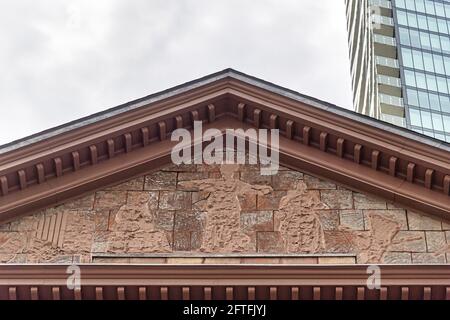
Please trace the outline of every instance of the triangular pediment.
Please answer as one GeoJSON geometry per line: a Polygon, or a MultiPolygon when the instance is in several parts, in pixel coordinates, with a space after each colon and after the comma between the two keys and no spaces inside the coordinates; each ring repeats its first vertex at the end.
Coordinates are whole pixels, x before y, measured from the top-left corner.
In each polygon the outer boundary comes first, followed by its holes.
{"type": "Polygon", "coordinates": [[[174,144],[169,138],[172,131],[178,128],[192,129],[193,121],[202,121],[205,128],[216,128],[223,131],[228,128],[267,128],[280,129],[280,162],[284,166],[331,180],[353,190],[375,195],[388,201],[428,214],[433,214],[446,218],[450,212],[450,160],[449,145],[363,116],[231,70],[221,72],[175,88],[112,109],[13,143],[0,148],[0,221],[8,221],[20,215],[34,212],[103,187],[120,182],[170,163],[170,152],[174,144]]]}

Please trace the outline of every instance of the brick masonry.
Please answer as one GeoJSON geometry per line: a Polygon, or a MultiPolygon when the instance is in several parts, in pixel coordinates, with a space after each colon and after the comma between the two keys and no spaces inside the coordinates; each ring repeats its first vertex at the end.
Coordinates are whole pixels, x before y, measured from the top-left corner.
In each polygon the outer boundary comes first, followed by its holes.
{"type": "Polygon", "coordinates": [[[120,184],[102,189],[76,200],[35,213],[0,226],[0,263],[88,263],[93,262],[140,263],[262,263],[271,261],[281,263],[450,263],[450,224],[428,215],[404,209],[375,197],[358,193],[306,174],[282,168],[276,176],[261,176],[258,166],[173,165],[120,184]]]}

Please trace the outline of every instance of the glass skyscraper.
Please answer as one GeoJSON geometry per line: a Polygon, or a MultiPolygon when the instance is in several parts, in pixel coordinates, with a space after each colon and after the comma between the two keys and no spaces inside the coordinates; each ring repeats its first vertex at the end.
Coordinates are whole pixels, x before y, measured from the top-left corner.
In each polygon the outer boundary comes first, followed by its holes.
{"type": "Polygon", "coordinates": [[[355,111],[396,124],[438,139],[450,142],[450,0],[346,0],[350,55],[355,111]]]}

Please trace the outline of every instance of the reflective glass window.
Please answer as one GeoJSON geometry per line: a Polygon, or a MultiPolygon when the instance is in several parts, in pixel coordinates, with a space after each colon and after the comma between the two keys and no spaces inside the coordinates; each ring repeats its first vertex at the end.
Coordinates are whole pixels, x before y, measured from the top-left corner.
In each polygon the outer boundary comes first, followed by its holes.
{"type": "Polygon", "coordinates": [[[443,52],[449,54],[450,52],[450,38],[442,36],[439,38],[441,39],[442,49],[443,52]]]}
{"type": "Polygon", "coordinates": [[[404,25],[406,26],[408,25],[407,16],[406,12],[399,10],[397,12],[397,18],[398,22],[400,25],[404,25]]]}
{"type": "Polygon", "coordinates": [[[436,15],[441,17],[445,17],[445,11],[444,6],[443,4],[439,2],[435,2],[435,7],[436,15]]]}
{"type": "Polygon", "coordinates": [[[431,113],[427,111],[421,111],[421,115],[423,127],[429,129],[433,129],[431,117],[431,113]]]}
{"type": "Polygon", "coordinates": [[[436,77],[432,75],[428,74],[426,74],[426,79],[428,90],[437,91],[438,91],[436,80],[436,77]]]}
{"type": "Polygon", "coordinates": [[[415,75],[414,77],[414,72],[409,70],[405,70],[405,81],[407,86],[411,86],[415,87],[416,86],[415,75]]]}
{"type": "Polygon", "coordinates": [[[446,132],[450,132],[450,116],[447,116],[443,115],[444,128],[446,132]]]}
{"type": "Polygon", "coordinates": [[[428,17],[427,20],[428,18],[428,26],[429,30],[433,31],[434,32],[438,32],[438,30],[437,19],[432,17],[428,17]]]}
{"type": "Polygon", "coordinates": [[[421,47],[420,40],[419,32],[414,30],[410,30],[410,35],[411,45],[415,47],[419,48],[421,47]]]}
{"type": "Polygon", "coordinates": [[[434,62],[435,70],[436,73],[445,74],[445,70],[444,66],[443,57],[440,55],[434,54],[433,57],[434,62]]]}
{"type": "Polygon", "coordinates": [[[412,53],[410,49],[403,48],[401,52],[402,52],[402,57],[404,66],[411,68],[414,68],[413,60],[412,55],[412,53]]]}
{"type": "Polygon", "coordinates": [[[400,42],[402,44],[409,46],[410,44],[409,33],[407,29],[403,28],[399,28],[400,42]]]}
{"type": "Polygon", "coordinates": [[[433,1],[427,0],[425,0],[425,10],[427,14],[435,15],[435,10],[433,1]]]}
{"type": "Polygon", "coordinates": [[[422,57],[422,53],[420,51],[414,50],[412,51],[413,55],[414,63],[414,67],[417,69],[423,70],[424,69],[424,65],[422,57]]]}
{"type": "Polygon", "coordinates": [[[429,72],[434,72],[434,66],[433,61],[432,54],[425,52],[423,52],[423,56],[424,60],[425,70],[429,72]]]}
{"type": "Polygon", "coordinates": [[[430,34],[430,37],[432,50],[439,51],[441,51],[441,47],[440,43],[439,36],[434,34],[430,34]]]}
{"type": "Polygon", "coordinates": [[[448,33],[447,28],[447,22],[445,20],[439,19],[438,20],[438,28],[440,33],[448,34],[446,33],[448,33]]]}
{"type": "Polygon", "coordinates": [[[433,126],[435,130],[443,131],[444,130],[443,126],[442,117],[441,115],[436,113],[432,113],[433,126]]]}
{"type": "Polygon", "coordinates": [[[442,95],[440,95],[440,101],[441,109],[443,112],[447,112],[450,113],[450,97],[442,95]]]}
{"type": "Polygon", "coordinates": [[[416,126],[422,127],[421,120],[420,114],[419,110],[414,109],[410,109],[409,111],[410,117],[411,125],[416,126]]]}
{"type": "Polygon", "coordinates": [[[448,75],[450,75],[450,57],[445,56],[443,57],[444,61],[444,64],[447,76],[448,75]]]}
{"type": "MultiPolygon", "coordinates": [[[[425,32],[420,32],[420,36],[421,44],[422,48],[427,49],[431,49],[431,44],[429,36],[429,34],[425,32]]],[[[409,36],[407,39],[409,43],[409,36]]],[[[406,35],[403,36],[406,37],[406,35]]]]}
{"type": "Polygon", "coordinates": [[[448,94],[448,89],[447,82],[446,78],[437,76],[436,78],[438,86],[438,90],[441,94],[442,93],[448,94]]]}
{"type": "Polygon", "coordinates": [[[427,90],[427,86],[425,74],[417,72],[416,74],[415,72],[416,77],[417,87],[423,89],[427,90]]]}
{"type": "Polygon", "coordinates": [[[416,18],[416,14],[412,13],[408,13],[408,24],[409,26],[414,28],[418,28],[417,20],[416,18]]]}
{"type": "Polygon", "coordinates": [[[418,91],[419,101],[420,107],[428,109],[430,108],[428,97],[428,93],[422,91],[418,91]]]}
{"type": "Polygon", "coordinates": [[[422,15],[417,15],[418,21],[418,25],[420,29],[424,29],[427,30],[428,28],[427,20],[426,16],[422,15]]]}
{"type": "Polygon", "coordinates": [[[437,94],[429,93],[429,97],[430,107],[432,110],[440,111],[440,105],[439,96],[437,94]]]}
{"type": "Polygon", "coordinates": [[[407,89],[407,92],[408,104],[415,106],[419,106],[418,95],[416,90],[411,89],[407,89]]]}
{"type": "Polygon", "coordinates": [[[409,10],[415,11],[415,0],[407,0],[405,1],[406,7],[409,10]]]}

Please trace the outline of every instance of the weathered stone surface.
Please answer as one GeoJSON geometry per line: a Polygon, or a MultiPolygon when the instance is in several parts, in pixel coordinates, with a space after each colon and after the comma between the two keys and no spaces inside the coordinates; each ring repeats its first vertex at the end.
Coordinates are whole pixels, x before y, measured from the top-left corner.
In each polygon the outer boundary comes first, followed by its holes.
{"type": "Polygon", "coordinates": [[[191,209],[191,193],[183,191],[176,191],[172,192],[168,191],[160,191],[159,207],[160,209],[169,210],[187,210],[191,209]]]}
{"type": "Polygon", "coordinates": [[[319,193],[321,193],[321,198],[324,203],[331,209],[352,209],[353,207],[353,200],[352,193],[351,191],[339,190],[323,190],[319,193]]]}
{"type": "Polygon", "coordinates": [[[94,207],[96,209],[114,209],[123,205],[126,204],[127,198],[127,194],[126,192],[118,191],[97,191],[96,194],[95,198],[94,207]]]}
{"type": "Polygon", "coordinates": [[[383,257],[383,258],[382,262],[386,264],[408,264],[412,263],[412,258],[411,253],[407,252],[386,252],[383,257]]]}
{"type": "Polygon", "coordinates": [[[197,180],[182,182],[183,186],[195,188],[197,190],[211,193],[207,200],[206,207],[207,212],[205,226],[203,232],[202,244],[200,250],[206,252],[231,252],[254,251],[256,245],[253,239],[242,230],[240,226],[240,206],[238,198],[238,194],[252,193],[261,195],[268,194],[271,190],[270,186],[251,185],[237,179],[238,175],[236,173],[239,167],[235,165],[225,165],[220,168],[222,177],[220,180],[214,179],[197,180]]]}
{"type": "Polygon", "coordinates": [[[294,171],[281,171],[276,175],[272,176],[272,186],[274,190],[278,191],[282,190],[286,191],[289,190],[294,189],[296,185],[299,181],[303,179],[303,173],[294,171]]]}
{"type": "Polygon", "coordinates": [[[320,197],[318,191],[307,191],[306,184],[302,182],[297,184],[296,189],[288,191],[286,195],[280,200],[279,209],[276,213],[275,219],[278,220],[276,224],[283,240],[284,246],[289,253],[312,253],[321,251],[324,247],[324,235],[320,220],[315,211],[320,210],[327,209],[327,206],[320,201],[320,197]]]}
{"type": "Polygon", "coordinates": [[[317,210],[316,212],[321,224],[323,230],[337,230],[339,226],[339,211],[337,210],[317,210]]]}
{"type": "Polygon", "coordinates": [[[95,193],[92,193],[92,194],[70,201],[62,205],[62,209],[87,210],[89,210],[93,208],[94,202],[95,193]]]}
{"type": "Polygon", "coordinates": [[[430,252],[438,252],[443,250],[445,251],[447,247],[445,233],[437,231],[426,231],[425,233],[426,237],[427,251],[430,252]]]}
{"type": "Polygon", "coordinates": [[[257,198],[256,194],[252,193],[248,194],[238,194],[238,197],[240,208],[243,211],[247,211],[256,210],[257,208],[256,200],[257,198]]]}
{"type": "Polygon", "coordinates": [[[362,210],[341,210],[339,211],[340,221],[340,225],[345,228],[347,228],[353,230],[364,230],[364,218],[362,210]]]}
{"type": "Polygon", "coordinates": [[[145,177],[145,181],[144,190],[175,190],[177,183],[177,172],[173,172],[157,171],[145,177]]]}
{"type": "Polygon", "coordinates": [[[442,223],[442,229],[445,230],[450,230],[450,222],[449,222],[445,220],[443,220],[442,223]]]}
{"type": "Polygon", "coordinates": [[[392,245],[389,250],[396,251],[422,252],[426,252],[425,233],[420,231],[400,231],[393,237],[392,245]]]}
{"type": "Polygon", "coordinates": [[[387,205],[385,201],[381,199],[363,194],[359,193],[354,193],[354,201],[355,209],[386,209],[387,205]]]}
{"type": "MultiPolygon", "coordinates": [[[[440,263],[450,252],[450,231],[442,231],[450,228],[447,221],[412,212],[379,199],[353,192],[335,184],[284,168],[276,176],[260,176],[259,165],[220,165],[167,166],[158,172],[150,173],[112,187],[106,187],[76,200],[26,216],[0,226],[0,262],[13,263],[86,263],[103,260],[140,263],[138,255],[145,254],[149,264],[155,261],[150,254],[171,254],[178,251],[184,255],[206,253],[217,254],[230,263],[316,263],[338,259],[362,263],[440,263]],[[113,255],[107,259],[94,257],[99,253],[113,255]],[[249,257],[258,252],[264,257],[249,257]],[[352,257],[343,257],[338,254],[348,254],[352,257]],[[289,256],[270,257],[271,254],[289,256]],[[297,257],[305,253],[308,257],[297,257]],[[231,257],[227,254],[240,254],[231,257]]],[[[215,263],[212,257],[202,261],[215,263]]],[[[160,262],[165,259],[157,255],[160,262]]]]}
{"type": "Polygon", "coordinates": [[[244,182],[251,184],[261,185],[265,185],[270,186],[272,182],[272,176],[269,175],[265,176],[259,174],[254,172],[255,171],[242,171],[240,175],[240,179],[244,182]]]}
{"type": "Polygon", "coordinates": [[[446,263],[446,259],[445,254],[425,253],[412,253],[412,259],[413,263],[420,264],[437,264],[446,263]]]}
{"type": "Polygon", "coordinates": [[[240,221],[242,230],[245,232],[266,231],[274,231],[273,218],[273,211],[256,211],[254,212],[247,212],[241,213],[240,221]]]}
{"type": "Polygon", "coordinates": [[[200,172],[182,172],[178,173],[178,178],[177,178],[179,182],[182,181],[198,180],[207,179],[209,178],[208,171],[202,171],[200,172]]]}
{"type": "Polygon", "coordinates": [[[111,190],[130,191],[142,191],[144,188],[144,176],[142,176],[135,179],[130,180],[125,182],[105,189],[106,190],[111,190]]]}
{"type": "Polygon", "coordinates": [[[336,184],[335,184],[331,182],[327,181],[308,175],[304,175],[304,180],[306,184],[307,188],[307,189],[312,190],[316,189],[319,190],[336,189],[336,184]]]}
{"type": "Polygon", "coordinates": [[[257,246],[258,252],[265,253],[272,253],[281,252],[285,251],[285,246],[280,232],[258,232],[257,235],[257,246]]]}
{"type": "Polygon", "coordinates": [[[369,216],[372,215],[376,214],[384,216],[389,218],[397,222],[399,225],[400,230],[408,230],[408,225],[406,215],[406,210],[393,209],[391,210],[363,210],[365,219],[364,218],[365,225],[365,229],[369,231],[371,227],[369,223],[370,221],[369,216]]]}
{"type": "Polygon", "coordinates": [[[272,191],[272,192],[266,195],[261,195],[257,196],[257,209],[260,210],[277,210],[280,206],[280,200],[286,195],[286,191],[272,191]]]}
{"type": "Polygon", "coordinates": [[[407,214],[408,218],[409,228],[411,230],[442,230],[442,228],[441,221],[435,218],[418,213],[408,210],[407,214]]]}
{"type": "Polygon", "coordinates": [[[94,213],[95,231],[104,231],[108,230],[109,224],[110,209],[101,209],[100,210],[96,210],[94,213]]]}

